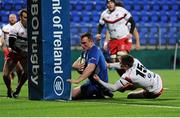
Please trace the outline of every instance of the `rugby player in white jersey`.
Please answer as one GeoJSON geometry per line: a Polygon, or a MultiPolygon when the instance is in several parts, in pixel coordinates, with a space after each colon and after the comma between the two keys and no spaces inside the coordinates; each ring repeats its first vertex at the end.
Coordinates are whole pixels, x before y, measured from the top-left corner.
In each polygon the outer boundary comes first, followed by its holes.
{"type": "MultiPolygon", "coordinates": [[[[133,37],[130,35],[132,34],[133,35],[136,41],[136,47],[135,45],[137,51],[140,47],[139,39],[140,41],[139,37],[139,34],[136,27],[133,17],[131,16],[128,21],[127,23],[126,21],[126,26],[128,27],[129,31],[130,34],[126,37],[129,38],[133,37]]],[[[110,35],[108,31],[106,33],[105,41],[104,42],[103,49],[106,50],[108,49],[108,43],[110,39],[110,35]]],[[[116,2],[115,4],[115,8],[116,7],[124,8],[124,5],[120,2],[116,2]]]]}
{"type": "MultiPolygon", "coordinates": [[[[109,44],[110,55],[113,61],[113,62],[117,61],[117,58],[122,55],[128,54],[130,52],[132,45],[132,41],[130,32],[134,33],[132,32],[136,31],[135,26],[134,20],[132,18],[131,14],[127,10],[122,7],[118,6],[116,8],[116,4],[115,0],[107,0],[107,6],[108,8],[106,10],[102,12],[99,22],[98,29],[98,33],[96,36],[97,40],[100,40],[101,38],[101,33],[104,26],[105,24],[107,27],[107,29],[110,35],[110,39],[109,44]],[[128,23],[131,23],[131,31],[129,29],[128,23]]],[[[136,48],[138,49],[140,47],[139,38],[136,38],[136,48]]]]}
{"type": "MultiPolygon", "coordinates": [[[[114,1],[116,0],[107,0],[107,8],[106,10],[102,12],[99,22],[98,29],[98,33],[96,36],[97,41],[99,41],[101,38],[101,33],[105,24],[107,26],[107,30],[109,34],[109,38],[106,39],[110,39],[108,42],[108,46],[111,59],[112,62],[117,62],[119,57],[127,54],[131,51],[132,43],[132,34],[134,35],[136,42],[136,48],[137,50],[140,48],[139,35],[136,28],[135,23],[130,13],[126,9],[121,6],[123,5],[116,5],[118,4],[114,1]]],[[[124,72],[123,70],[117,70],[118,74],[121,76],[124,72]]],[[[107,44],[106,41],[105,44],[107,44]]]]}
{"type": "Polygon", "coordinates": [[[4,39],[3,38],[3,33],[0,27],[0,48],[3,48],[4,39]]]}
{"type": "Polygon", "coordinates": [[[121,60],[120,63],[114,63],[107,66],[126,69],[126,71],[119,80],[116,81],[115,84],[112,84],[101,81],[97,75],[94,76],[94,79],[100,83],[102,85],[108,89],[114,92],[117,91],[123,92],[127,90],[134,90],[137,88],[141,88],[143,89],[135,92],[133,91],[128,94],[127,98],[129,99],[133,99],[150,98],[156,98],[160,96],[162,94],[163,88],[161,77],[157,74],[149,70],[137,59],[129,55],[125,55],[120,57],[121,60]]]}
{"type": "Polygon", "coordinates": [[[13,97],[17,98],[19,94],[22,87],[26,81],[27,79],[27,52],[28,48],[27,41],[27,11],[26,9],[22,9],[21,11],[20,9],[19,15],[20,21],[13,25],[12,29],[10,30],[9,37],[9,46],[11,49],[10,53],[8,54],[7,59],[5,62],[5,64],[3,70],[3,78],[7,88],[7,97],[11,98],[13,97]],[[22,75],[15,92],[12,91],[11,82],[10,77],[8,76],[13,70],[16,66],[18,62],[22,65],[23,71],[22,75]]]}
{"type": "Polygon", "coordinates": [[[13,25],[17,22],[17,18],[15,14],[10,14],[9,17],[9,23],[7,25],[3,26],[2,30],[4,34],[4,40],[5,38],[6,45],[9,45],[9,33],[13,25]]]}
{"type": "MultiPolygon", "coordinates": [[[[7,60],[7,56],[11,50],[11,48],[9,48],[9,33],[14,24],[17,22],[17,18],[15,14],[10,14],[9,17],[9,23],[7,25],[3,26],[2,30],[4,35],[4,42],[3,47],[4,59],[7,60]]],[[[18,82],[20,78],[21,77],[22,71],[23,71],[21,66],[20,63],[17,63],[16,67],[16,71],[18,76],[18,82]]],[[[11,79],[12,81],[14,77],[14,72],[13,72],[9,75],[11,79]]]]}

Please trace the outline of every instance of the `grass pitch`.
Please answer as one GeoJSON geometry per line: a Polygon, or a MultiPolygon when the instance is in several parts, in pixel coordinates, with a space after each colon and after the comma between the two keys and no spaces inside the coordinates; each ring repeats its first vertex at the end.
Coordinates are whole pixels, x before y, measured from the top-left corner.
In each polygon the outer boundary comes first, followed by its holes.
{"type": "MultiPolygon", "coordinates": [[[[122,93],[118,92],[114,93],[114,97],[112,99],[96,100],[88,100],[66,101],[34,101],[28,100],[27,83],[25,85],[22,89],[19,99],[10,99],[6,97],[6,89],[2,77],[2,73],[0,73],[0,117],[18,117],[22,116],[27,117],[40,117],[38,116],[45,117],[95,117],[93,116],[100,117],[156,117],[180,117],[180,70],[175,71],[171,70],[153,70],[162,76],[163,84],[165,89],[163,93],[159,98],[155,99],[149,99],[133,100],[125,99],[129,91],[122,93]]],[[[119,78],[115,71],[109,71],[109,76],[111,84],[119,78]]],[[[72,77],[75,79],[78,75],[74,70],[72,73],[72,77]]],[[[13,87],[15,88],[17,81],[17,77],[13,82],[13,87]]]]}

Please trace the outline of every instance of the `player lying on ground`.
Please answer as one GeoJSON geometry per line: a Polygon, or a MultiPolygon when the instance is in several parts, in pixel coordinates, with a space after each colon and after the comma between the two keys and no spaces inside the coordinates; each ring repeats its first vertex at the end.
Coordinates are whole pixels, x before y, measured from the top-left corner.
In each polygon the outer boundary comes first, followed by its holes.
{"type": "MultiPolygon", "coordinates": [[[[163,89],[161,77],[157,74],[145,68],[139,60],[129,55],[125,55],[120,58],[119,68],[122,68],[126,70],[126,71],[119,80],[117,80],[115,84],[112,84],[101,81],[97,75],[94,75],[94,79],[104,86],[105,87],[114,92],[117,91],[123,92],[127,90],[135,90],[136,88],[140,88],[144,89],[136,92],[130,92],[127,97],[127,98],[131,99],[150,98],[156,98],[162,94],[163,89]]],[[[117,63],[113,65],[111,63],[111,67],[113,66],[117,67],[117,64],[119,63],[117,63]]]]}
{"type": "Polygon", "coordinates": [[[87,32],[87,33],[82,34],[80,39],[81,39],[82,54],[81,58],[79,58],[74,62],[72,67],[76,70],[80,72],[81,70],[81,75],[76,79],[68,79],[67,81],[74,84],[78,84],[82,81],[87,80],[84,84],[75,88],[73,88],[72,93],[72,99],[101,99],[106,97],[104,96],[113,97],[113,95],[109,90],[105,88],[93,79],[93,75],[96,74],[97,74],[102,81],[107,82],[108,82],[108,74],[106,65],[104,57],[100,49],[95,45],[91,34],[87,32]]]}

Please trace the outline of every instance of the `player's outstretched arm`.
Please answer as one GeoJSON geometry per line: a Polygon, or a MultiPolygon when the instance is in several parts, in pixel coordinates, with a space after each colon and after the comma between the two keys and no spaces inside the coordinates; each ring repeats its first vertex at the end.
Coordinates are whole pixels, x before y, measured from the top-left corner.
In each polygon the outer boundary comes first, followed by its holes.
{"type": "Polygon", "coordinates": [[[116,62],[114,63],[106,63],[107,67],[110,68],[121,69],[120,65],[121,67],[120,62],[116,62]]]}
{"type": "Polygon", "coordinates": [[[118,90],[119,89],[119,85],[117,83],[113,84],[107,83],[101,80],[98,75],[95,74],[94,77],[95,80],[97,81],[106,88],[109,89],[109,90],[114,92],[118,90]]]}

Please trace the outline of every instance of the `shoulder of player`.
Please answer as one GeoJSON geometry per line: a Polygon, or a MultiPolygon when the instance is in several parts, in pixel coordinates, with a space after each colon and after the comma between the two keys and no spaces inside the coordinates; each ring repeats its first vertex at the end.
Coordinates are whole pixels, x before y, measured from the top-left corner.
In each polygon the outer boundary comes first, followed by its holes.
{"type": "Polygon", "coordinates": [[[94,44],[91,48],[91,50],[94,50],[92,51],[98,50],[98,47],[95,45],[94,44]]]}
{"type": "Polygon", "coordinates": [[[9,24],[5,25],[2,27],[2,30],[7,28],[8,26],[9,28],[9,24]]]}
{"type": "Polygon", "coordinates": [[[12,26],[16,28],[21,27],[21,22],[20,21],[16,23],[12,26]]]}
{"type": "Polygon", "coordinates": [[[109,10],[107,9],[105,10],[101,13],[101,16],[104,16],[104,14],[107,14],[109,10]]]}
{"type": "Polygon", "coordinates": [[[19,22],[15,23],[11,28],[10,32],[14,31],[12,32],[18,32],[21,27],[21,23],[19,22]]]}
{"type": "Polygon", "coordinates": [[[99,52],[100,52],[99,48],[95,45],[91,47],[88,51],[89,54],[93,54],[93,55],[98,53],[99,52]]]}
{"type": "Polygon", "coordinates": [[[130,12],[126,9],[122,7],[118,6],[116,7],[116,11],[121,12],[129,13],[130,12]]]}
{"type": "Polygon", "coordinates": [[[116,10],[123,10],[126,9],[120,6],[116,6],[116,10]]]}
{"type": "Polygon", "coordinates": [[[9,32],[12,27],[10,24],[6,24],[8,25],[3,26],[2,31],[5,33],[9,33],[9,32]]]}

